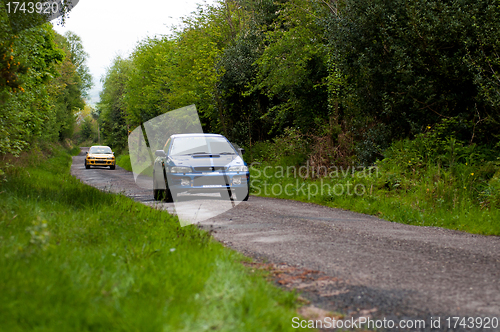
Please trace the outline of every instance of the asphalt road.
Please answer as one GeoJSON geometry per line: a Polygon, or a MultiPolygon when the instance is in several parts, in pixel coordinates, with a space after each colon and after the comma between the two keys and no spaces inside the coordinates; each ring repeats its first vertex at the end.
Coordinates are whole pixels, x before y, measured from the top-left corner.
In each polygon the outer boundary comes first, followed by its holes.
{"type": "MultiPolygon", "coordinates": [[[[371,216],[299,202],[250,196],[249,200],[218,216],[200,223],[200,227],[212,232],[214,238],[232,248],[256,259],[255,268],[268,268],[275,277],[275,282],[283,287],[298,290],[309,303],[302,312],[305,316],[319,319],[334,312],[342,314],[344,318],[361,317],[399,322],[412,319],[424,319],[426,328],[400,329],[388,329],[398,331],[500,331],[500,328],[464,327],[448,328],[446,318],[451,317],[495,317],[500,321],[500,238],[475,235],[433,227],[417,227],[390,222],[371,216]],[[430,329],[431,318],[441,317],[441,329],[430,329]]],[[[84,169],[84,153],[73,158],[71,173],[83,182],[101,189],[124,194],[142,203],[175,213],[173,204],[155,202],[151,191],[140,188],[135,184],[132,174],[118,167],[112,171],[106,168],[84,169]]],[[[202,196],[197,198],[217,204],[217,197],[202,196]]],[[[185,197],[186,205],[193,198],[185,197]]]]}

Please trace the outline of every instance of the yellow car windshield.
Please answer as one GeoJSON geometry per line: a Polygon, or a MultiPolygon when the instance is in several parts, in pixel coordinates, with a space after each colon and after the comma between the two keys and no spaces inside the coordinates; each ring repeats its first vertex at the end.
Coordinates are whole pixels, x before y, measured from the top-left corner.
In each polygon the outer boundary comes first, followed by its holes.
{"type": "Polygon", "coordinates": [[[89,154],[112,154],[112,150],[108,147],[91,147],[89,151],[89,154]]]}

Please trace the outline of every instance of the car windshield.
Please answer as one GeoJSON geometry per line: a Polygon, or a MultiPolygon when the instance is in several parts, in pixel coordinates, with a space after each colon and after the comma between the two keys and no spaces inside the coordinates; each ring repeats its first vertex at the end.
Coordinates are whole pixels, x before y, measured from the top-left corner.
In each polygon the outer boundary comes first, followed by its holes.
{"type": "Polygon", "coordinates": [[[174,156],[179,155],[211,154],[236,154],[234,149],[230,143],[225,139],[221,137],[212,137],[195,136],[191,137],[179,137],[174,139],[171,150],[170,154],[174,156]]]}
{"type": "Polygon", "coordinates": [[[107,147],[91,147],[89,151],[90,154],[112,154],[112,152],[111,148],[107,147]]]}

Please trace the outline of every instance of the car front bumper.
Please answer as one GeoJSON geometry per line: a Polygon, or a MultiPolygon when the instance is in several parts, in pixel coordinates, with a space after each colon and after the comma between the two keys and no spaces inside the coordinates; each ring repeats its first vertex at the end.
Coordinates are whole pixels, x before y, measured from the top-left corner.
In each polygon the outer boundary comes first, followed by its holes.
{"type": "Polygon", "coordinates": [[[169,189],[178,192],[213,192],[224,191],[229,189],[233,190],[246,189],[249,187],[249,172],[217,172],[214,174],[188,173],[172,173],[167,175],[169,189]]]}
{"type": "Polygon", "coordinates": [[[115,160],[111,159],[107,159],[91,158],[87,158],[86,161],[87,165],[100,166],[114,166],[115,164],[115,160]]]}

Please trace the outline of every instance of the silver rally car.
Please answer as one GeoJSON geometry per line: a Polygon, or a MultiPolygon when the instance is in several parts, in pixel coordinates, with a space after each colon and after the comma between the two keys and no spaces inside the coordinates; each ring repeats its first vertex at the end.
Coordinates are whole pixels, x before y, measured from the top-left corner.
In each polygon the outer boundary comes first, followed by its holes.
{"type": "Polygon", "coordinates": [[[235,148],[224,136],[216,134],[180,134],[169,136],[163,150],[157,150],[153,171],[153,191],[155,200],[174,201],[179,193],[209,193],[218,192],[223,197],[227,197],[232,200],[248,200],[250,174],[247,166],[242,157],[244,150],[235,148]]]}

